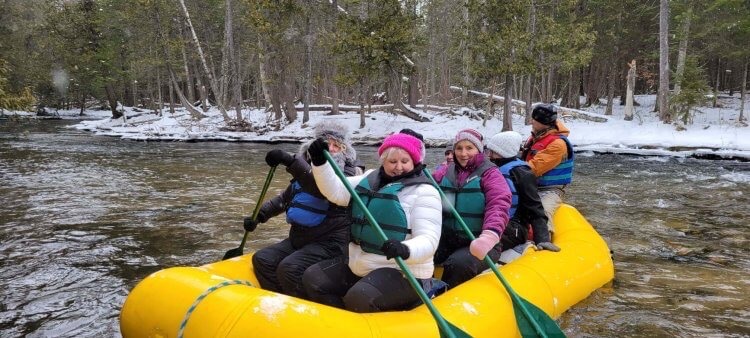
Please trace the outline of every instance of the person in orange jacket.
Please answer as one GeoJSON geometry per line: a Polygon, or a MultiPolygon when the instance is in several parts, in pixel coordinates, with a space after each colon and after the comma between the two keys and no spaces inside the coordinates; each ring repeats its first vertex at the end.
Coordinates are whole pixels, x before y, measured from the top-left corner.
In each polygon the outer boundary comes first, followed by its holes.
{"type": "Polygon", "coordinates": [[[565,187],[572,182],[574,162],[574,154],[572,145],[567,138],[570,132],[568,128],[558,119],[557,108],[550,104],[540,104],[535,106],[532,112],[532,131],[522,150],[522,159],[526,161],[537,179],[540,197],[546,214],[548,218],[549,231],[554,232],[553,217],[556,210],[561,205],[565,187]]]}

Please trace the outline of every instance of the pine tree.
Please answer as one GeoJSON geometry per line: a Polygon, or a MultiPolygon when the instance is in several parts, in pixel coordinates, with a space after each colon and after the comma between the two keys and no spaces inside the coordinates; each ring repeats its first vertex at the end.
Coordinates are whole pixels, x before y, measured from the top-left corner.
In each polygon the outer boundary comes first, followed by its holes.
{"type": "Polygon", "coordinates": [[[670,98],[670,110],[674,115],[674,117],[680,120],[684,124],[689,124],[692,120],[693,115],[696,107],[707,101],[706,95],[710,89],[706,81],[706,76],[705,71],[699,66],[695,57],[687,57],[682,75],[674,80],[681,84],[681,88],[680,92],[670,98]]]}

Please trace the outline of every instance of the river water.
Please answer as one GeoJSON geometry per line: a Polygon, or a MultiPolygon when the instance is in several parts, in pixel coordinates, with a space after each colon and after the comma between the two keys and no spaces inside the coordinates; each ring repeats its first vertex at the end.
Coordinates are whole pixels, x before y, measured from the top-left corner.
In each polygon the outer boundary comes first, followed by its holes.
{"type": "MultiPolygon", "coordinates": [[[[137,142],[97,136],[67,128],[71,121],[5,121],[0,123],[0,337],[88,337],[119,336],[118,312],[129,290],[145,276],[163,268],[180,265],[200,265],[219,260],[227,250],[238,246],[242,236],[241,217],[251,214],[269,168],[262,162],[266,152],[276,147],[293,152],[299,145],[289,144],[137,142]]],[[[750,180],[750,163],[579,153],[574,181],[565,200],[577,207],[607,240],[615,255],[616,279],[562,316],[558,322],[570,337],[750,337],[750,180]]],[[[262,248],[287,236],[281,216],[251,232],[245,251],[262,248]]],[[[269,197],[284,189],[290,177],[281,169],[275,174],[269,197]]],[[[368,167],[375,167],[375,147],[357,147],[368,167]]],[[[442,159],[441,149],[428,150],[431,165],[442,159]]]]}

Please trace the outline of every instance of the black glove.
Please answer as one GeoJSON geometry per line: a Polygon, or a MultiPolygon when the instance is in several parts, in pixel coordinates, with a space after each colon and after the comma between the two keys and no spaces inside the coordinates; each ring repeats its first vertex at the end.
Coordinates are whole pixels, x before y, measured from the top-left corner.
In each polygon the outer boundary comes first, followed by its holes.
{"type": "Polygon", "coordinates": [[[266,216],[262,210],[260,210],[257,216],[254,220],[252,216],[250,216],[244,217],[243,222],[243,226],[246,231],[250,232],[254,231],[259,223],[264,223],[268,221],[268,217],[266,216]]]}
{"type": "Polygon", "coordinates": [[[282,164],[285,166],[289,166],[293,162],[294,158],[293,156],[286,152],[278,149],[275,149],[268,152],[265,158],[267,164],[272,167],[279,166],[277,165],[282,164]]]}
{"type": "Polygon", "coordinates": [[[310,144],[308,149],[308,153],[310,157],[311,161],[313,165],[318,166],[322,165],[326,163],[326,159],[323,151],[327,151],[329,148],[328,142],[323,138],[319,138],[310,144]]]}
{"type": "Polygon", "coordinates": [[[251,217],[253,216],[249,216],[244,218],[243,222],[243,226],[245,230],[245,231],[250,232],[254,231],[259,223],[261,223],[251,217]]]}
{"type": "Polygon", "coordinates": [[[410,251],[408,246],[397,240],[390,239],[385,241],[381,248],[381,251],[384,252],[387,258],[391,259],[398,256],[404,259],[408,259],[410,255],[410,251]]]}

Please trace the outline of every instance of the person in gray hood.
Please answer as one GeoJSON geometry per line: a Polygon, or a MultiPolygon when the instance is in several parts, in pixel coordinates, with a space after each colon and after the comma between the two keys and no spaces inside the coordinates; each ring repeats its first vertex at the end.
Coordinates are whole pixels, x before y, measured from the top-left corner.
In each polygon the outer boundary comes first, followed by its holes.
{"type": "Polygon", "coordinates": [[[349,140],[346,126],[333,121],[323,121],[314,127],[314,139],[301,145],[297,154],[293,155],[278,149],[268,151],[265,160],[269,166],[284,165],[293,178],[285,190],[281,193],[263,204],[255,220],[250,217],[245,217],[243,226],[246,231],[253,231],[259,223],[266,223],[270,218],[286,212],[286,221],[291,225],[288,238],[255,252],[252,260],[254,271],[262,288],[300,298],[307,298],[301,282],[302,275],[307,268],[315,263],[339,256],[346,255],[349,238],[350,213],[347,207],[342,207],[328,202],[318,189],[312,174],[309,155],[307,151],[310,145],[315,139],[324,138],[329,142],[329,151],[337,164],[349,177],[362,172],[356,165],[356,153],[349,140]]]}

